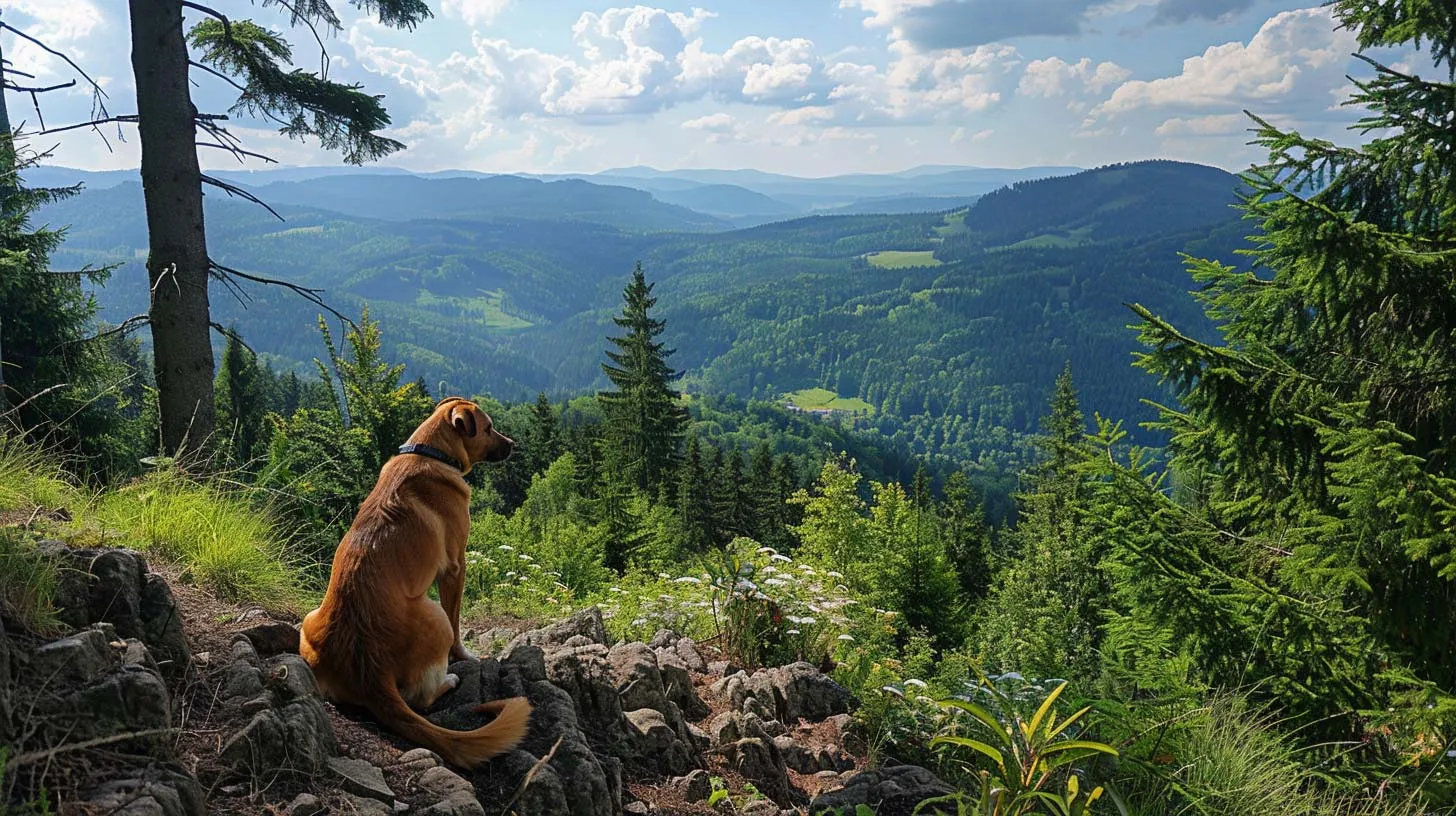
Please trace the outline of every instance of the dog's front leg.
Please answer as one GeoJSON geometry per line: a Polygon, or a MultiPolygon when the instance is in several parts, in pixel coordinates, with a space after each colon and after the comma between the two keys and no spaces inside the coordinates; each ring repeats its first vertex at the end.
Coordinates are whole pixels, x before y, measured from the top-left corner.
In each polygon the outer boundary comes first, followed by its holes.
{"type": "Polygon", "coordinates": [[[465,647],[461,638],[460,615],[465,579],[465,570],[463,564],[454,564],[438,577],[439,593],[442,605],[448,616],[454,636],[454,642],[450,650],[449,657],[451,661],[468,660],[475,660],[477,656],[465,647]]]}

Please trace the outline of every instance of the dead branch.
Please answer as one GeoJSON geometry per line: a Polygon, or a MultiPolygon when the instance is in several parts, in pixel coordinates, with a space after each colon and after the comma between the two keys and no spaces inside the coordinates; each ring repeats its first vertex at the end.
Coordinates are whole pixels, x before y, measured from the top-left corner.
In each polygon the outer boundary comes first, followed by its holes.
{"type": "Polygon", "coordinates": [[[239,197],[261,206],[280,221],[286,220],[270,206],[255,195],[235,185],[202,173],[200,177],[203,183],[215,186],[231,196],[239,197]]]}
{"type": "Polygon", "coordinates": [[[278,286],[291,290],[302,297],[327,311],[351,327],[355,326],[353,321],[323,300],[322,295],[324,290],[306,287],[287,281],[249,274],[220,264],[214,261],[209,260],[212,269],[221,276],[231,276],[259,284],[278,286]]]}
{"type": "Polygon", "coordinates": [[[101,124],[116,123],[129,123],[133,124],[139,121],[139,115],[131,115],[107,116],[89,121],[61,127],[39,131],[36,135],[46,135],[84,128],[91,127],[99,128],[101,124]]]}
{"type": "Polygon", "coordinates": [[[19,754],[9,760],[5,767],[7,773],[21,766],[49,759],[61,753],[84,750],[164,734],[176,732],[176,728],[164,728],[124,733],[75,743],[61,745],[50,749],[19,754]]]}

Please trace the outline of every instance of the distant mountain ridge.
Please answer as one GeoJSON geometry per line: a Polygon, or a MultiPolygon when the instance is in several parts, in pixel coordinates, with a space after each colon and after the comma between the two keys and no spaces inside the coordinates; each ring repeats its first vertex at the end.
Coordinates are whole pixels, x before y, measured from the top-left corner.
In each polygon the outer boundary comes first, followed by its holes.
{"type": "MultiPolygon", "coordinates": [[[[255,170],[214,170],[211,174],[256,191],[270,202],[324,208],[355,216],[390,220],[420,218],[539,217],[554,207],[577,218],[632,229],[716,230],[743,227],[819,213],[889,214],[950,209],[1012,183],[1074,173],[1077,167],[992,168],[925,166],[888,174],[858,173],[818,178],[804,178],[753,170],[660,170],[644,167],[620,168],[593,174],[493,174],[458,169],[419,173],[388,167],[290,167],[255,170]],[[566,182],[647,192],[657,203],[570,184],[564,187],[534,187],[526,182],[551,185],[566,182]]],[[[80,182],[96,190],[140,179],[134,170],[96,172],[44,166],[26,172],[27,183],[38,186],[67,186],[80,182]]]]}

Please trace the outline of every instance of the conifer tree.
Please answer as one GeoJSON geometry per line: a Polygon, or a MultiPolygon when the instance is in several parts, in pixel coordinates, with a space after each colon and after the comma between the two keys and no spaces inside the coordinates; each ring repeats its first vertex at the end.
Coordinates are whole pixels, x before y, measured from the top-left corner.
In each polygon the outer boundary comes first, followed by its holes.
{"type": "Polygon", "coordinates": [[[970,480],[964,471],[957,470],[947,479],[940,513],[950,561],[964,594],[969,601],[976,602],[985,597],[990,584],[992,569],[990,532],[981,503],[975,495],[970,480]]]}
{"type": "Polygon", "coordinates": [[[785,546],[781,509],[783,505],[778,485],[772,445],[766,440],[754,448],[745,487],[747,504],[746,519],[749,535],[764,544],[778,548],[785,546]]]}
{"type": "Polygon", "coordinates": [[[248,467],[264,454],[266,426],[265,419],[269,398],[265,373],[260,367],[253,352],[245,346],[235,331],[229,331],[214,390],[217,403],[218,428],[222,441],[218,448],[226,453],[234,465],[248,467]]]}
{"type": "Polygon", "coordinates": [[[743,457],[741,449],[732,443],[727,455],[719,454],[715,476],[713,499],[715,526],[723,544],[730,542],[734,537],[749,535],[746,512],[747,494],[743,466],[743,457]]]}
{"type": "Polygon", "coordinates": [[[50,254],[62,243],[63,231],[30,224],[39,207],[77,195],[79,187],[59,189],[26,188],[20,182],[20,172],[34,165],[36,157],[23,154],[7,127],[0,135],[0,316],[0,416],[10,425],[80,453],[84,470],[128,469],[116,459],[133,458],[142,451],[142,428],[127,428],[122,415],[134,412],[121,385],[138,377],[110,353],[107,342],[87,340],[98,331],[95,302],[83,289],[82,283],[99,284],[107,279],[110,269],[87,269],[70,274],[50,268],[50,254]]]}
{"type": "Polygon", "coordinates": [[[528,474],[533,475],[544,472],[562,453],[562,441],[558,430],[556,412],[544,393],[539,393],[536,401],[531,409],[532,423],[524,441],[524,457],[528,474]]]}
{"type": "Polygon", "coordinates": [[[1245,176],[1247,214],[1261,229],[1246,266],[1189,258],[1206,312],[1223,326],[1220,343],[1203,342],[1137,305],[1146,350],[1138,363],[1170,385],[1180,404],[1163,412],[1174,471],[1196,477],[1206,492],[1196,514],[1171,507],[1157,492],[1159,477],[1129,468],[1118,474],[1124,505],[1145,505],[1137,515],[1108,513],[1108,527],[1127,543],[1121,552],[1143,596],[1175,600],[1143,611],[1201,654],[1237,652],[1238,664],[1205,662],[1216,682],[1263,683],[1284,707],[1330,727],[1361,728],[1353,710],[1386,710],[1391,678],[1448,689],[1456,683],[1456,604],[1456,461],[1450,443],[1456,430],[1456,314],[1456,146],[1449,123],[1456,117],[1456,35],[1449,3],[1430,0],[1379,3],[1339,0],[1329,3],[1338,26],[1353,31],[1362,50],[1424,48],[1442,76],[1432,80],[1364,58],[1374,77],[1356,82],[1351,102],[1367,112],[1354,127],[1365,143],[1350,148],[1253,118],[1255,139],[1269,157],[1245,176]],[[1147,519],[1156,526],[1132,540],[1132,518],[1147,519]],[[1258,628],[1245,633],[1234,622],[1251,618],[1258,628]]]}
{"type": "Polygon", "coordinates": [[[711,546],[713,539],[713,515],[709,485],[702,459],[700,442],[695,434],[688,437],[684,458],[679,470],[679,480],[677,496],[677,507],[682,529],[682,550],[688,553],[703,553],[711,546]]]}
{"type": "Polygon", "coordinates": [[[686,428],[687,414],[678,404],[679,394],[671,384],[681,375],[670,368],[666,360],[673,352],[657,339],[666,325],[649,314],[656,301],[639,261],[624,292],[624,309],[613,322],[627,333],[608,339],[617,348],[606,353],[610,361],[601,367],[616,390],[600,392],[597,397],[607,422],[604,443],[613,450],[611,460],[622,469],[621,478],[645,495],[655,496],[676,470],[680,444],[686,428]]]}

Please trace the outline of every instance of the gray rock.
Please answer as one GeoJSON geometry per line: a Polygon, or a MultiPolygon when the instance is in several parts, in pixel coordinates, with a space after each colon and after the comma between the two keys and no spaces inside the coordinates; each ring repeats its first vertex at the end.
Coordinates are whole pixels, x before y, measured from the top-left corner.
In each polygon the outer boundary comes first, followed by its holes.
{"type": "Polygon", "coordinates": [[[605,644],[608,640],[600,610],[594,606],[579,613],[566,620],[544,628],[525,632],[515,638],[507,649],[519,645],[534,645],[543,647],[560,646],[573,636],[584,636],[592,643],[605,644]]]}
{"type": "Polygon", "coordinates": [[[786,767],[802,774],[812,774],[821,770],[812,752],[792,739],[786,736],[777,736],[772,740],[782,758],[786,767]]]}
{"type": "Polygon", "coordinates": [[[711,787],[710,776],[706,770],[696,769],[687,774],[672,780],[670,784],[687,802],[692,803],[707,800],[711,793],[711,787]]]}
{"type": "Polygon", "coordinates": [[[634,801],[624,805],[623,810],[623,814],[632,814],[632,816],[644,816],[650,812],[650,808],[646,802],[638,801],[634,801]]]}
{"type": "Polygon", "coordinates": [[[182,618],[169,585],[163,576],[155,573],[146,573],[143,579],[140,596],[140,616],[141,630],[138,636],[146,644],[158,663],[163,676],[173,680],[185,677],[191,665],[191,654],[182,625],[182,618]]]}
{"type": "Polygon", "coordinates": [[[876,808],[876,813],[891,816],[911,813],[920,802],[952,792],[952,788],[924,768],[910,765],[901,765],[862,772],[845,778],[843,787],[816,796],[810,804],[810,813],[817,813],[823,810],[853,809],[861,804],[876,808]]]}
{"type": "Polygon", "coordinates": [[[854,758],[835,745],[820,746],[813,753],[815,763],[820,771],[826,771],[840,773],[852,770],[855,766],[854,758]]]}
{"type": "Polygon", "coordinates": [[[691,749],[681,740],[676,732],[667,722],[661,713],[653,709],[644,708],[627,712],[626,717],[631,725],[636,742],[636,756],[661,773],[674,775],[686,773],[695,763],[691,749]]]}
{"type": "Polygon", "coordinates": [[[337,752],[336,736],[327,713],[319,699],[308,696],[278,708],[267,708],[256,713],[250,722],[225,743],[220,754],[220,760],[235,773],[268,776],[282,771],[311,776],[322,771],[337,752]]]}
{"type": "Polygon", "coordinates": [[[666,698],[678,706],[684,716],[691,720],[701,719],[710,713],[710,709],[699,697],[692,682],[690,671],[677,651],[661,650],[656,653],[658,667],[666,698]]]}
{"type": "Polygon", "coordinates": [[[748,737],[726,746],[724,756],[728,763],[746,779],[754,784],[765,796],[782,805],[790,805],[792,793],[783,759],[772,742],[761,738],[748,737]]]}
{"type": "Polygon", "coordinates": [[[284,809],[285,816],[318,816],[324,812],[324,806],[317,796],[309,793],[301,793],[292,800],[284,809]]]}
{"type": "Polygon", "coordinates": [[[140,777],[110,781],[85,793],[62,812],[103,813],[113,816],[202,816],[206,811],[206,798],[202,788],[194,778],[176,768],[164,767],[147,769],[140,777]]]}
{"type": "Polygon", "coordinates": [[[282,654],[298,654],[300,642],[299,628],[285,623],[270,621],[239,632],[234,636],[248,640],[260,657],[267,658],[282,654]]]}
{"type": "Polygon", "coordinates": [[[740,812],[744,816],[779,816],[780,809],[774,802],[765,800],[755,800],[744,805],[740,812]]]}
{"type": "Polygon", "coordinates": [[[285,654],[268,659],[266,666],[266,684],[269,690],[280,703],[284,703],[319,697],[320,693],[316,680],[309,666],[300,656],[293,654],[285,654]]]}
{"type": "Polygon", "coordinates": [[[529,681],[543,681],[547,679],[544,652],[540,646],[522,644],[511,648],[501,657],[501,664],[513,667],[518,670],[523,679],[529,681]]]}
{"type": "Polygon", "coordinates": [[[707,663],[707,674],[720,677],[727,677],[738,673],[741,669],[728,660],[720,660],[707,663]]]}
{"type": "Polygon", "coordinates": [[[328,768],[341,780],[341,787],[347,792],[360,796],[376,800],[391,806],[395,803],[395,794],[385,781],[381,770],[370,763],[361,760],[337,757],[327,759],[328,768]]]}
{"type": "Polygon", "coordinates": [[[136,638],[147,644],[166,679],[175,680],[185,677],[190,665],[190,654],[182,628],[180,615],[169,587],[161,575],[150,574],[144,557],[134,551],[108,548],[72,550],[59,543],[48,543],[46,551],[56,556],[60,566],[56,601],[62,621],[78,629],[97,623],[110,623],[121,638],[136,638]]]}
{"type": "Polygon", "coordinates": [[[361,816],[394,816],[394,810],[393,806],[371,798],[363,797],[345,792],[344,797],[347,810],[344,812],[361,816]]]}
{"type": "Polygon", "coordinates": [[[261,671],[244,660],[235,660],[224,667],[218,686],[219,700],[228,705],[230,701],[237,704],[257,696],[263,691],[263,677],[261,671]]]}
{"type": "Polygon", "coordinates": [[[675,650],[685,665],[690,671],[701,674],[708,673],[709,668],[693,640],[686,638],[680,638],[675,645],[675,650]]]}
{"type": "Polygon", "coordinates": [[[113,668],[118,661],[110,645],[112,637],[101,628],[91,628],[66,638],[43,644],[34,651],[25,670],[26,677],[22,680],[27,685],[42,690],[57,690],[93,682],[113,668]]]}
{"type": "Polygon", "coordinates": [[[395,763],[396,768],[406,773],[417,773],[421,774],[430,769],[444,766],[443,759],[429,749],[421,748],[416,748],[404,753],[395,763]]]}
{"type": "Polygon", "coordinates": [[[659,629],[648,643],[648,647],[655,650],[661,648],[669,647],[675,645],[682,637],[675,632],[668,629],[659,629]]]}
{"type": "Polygon", "coordinates": [[[779,709],[778,719],[791,724],[802,718],[811,722],[819,722],[833,715],[847,713],[854,699],[849,691],[807,662],[799,662],[775,669],[769,672],[779,709]]]}

